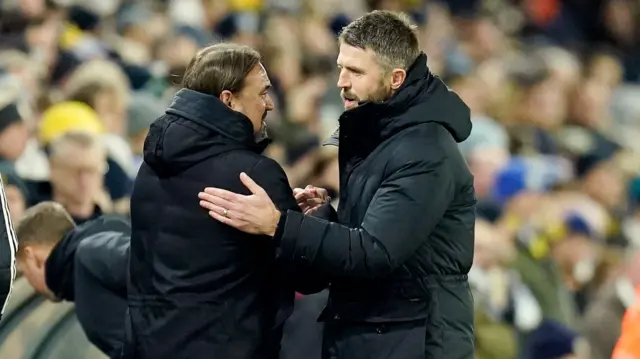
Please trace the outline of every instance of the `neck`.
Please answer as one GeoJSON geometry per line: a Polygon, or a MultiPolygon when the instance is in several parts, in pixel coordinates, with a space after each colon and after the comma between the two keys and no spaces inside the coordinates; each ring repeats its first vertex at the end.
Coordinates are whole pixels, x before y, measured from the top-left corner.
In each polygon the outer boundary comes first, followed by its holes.
{"type": "Polygon", "coordinates": [[[69,199],[69,198],[59,194],[54,194],[53,199],[54,201],[59,203],[74,217],[85,218],[90,217],[93,213],[96,204],[92,201],[84,202],[79,202],[69,199]]]}

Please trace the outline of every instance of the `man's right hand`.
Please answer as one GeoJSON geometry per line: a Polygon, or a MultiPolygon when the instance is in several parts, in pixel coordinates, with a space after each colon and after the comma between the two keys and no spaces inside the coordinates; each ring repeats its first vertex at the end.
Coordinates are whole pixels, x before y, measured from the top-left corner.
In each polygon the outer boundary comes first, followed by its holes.
{"type": "Polygon", "coordinates": [[[320,188],[309,185],[304,188],[295,188],[293,193],[298,204],[300,208],[305,215],[311,215],[317,211],[319,207],[331,201],[331,197],[329,197],[327,192],[325,188],[320,188]]]}

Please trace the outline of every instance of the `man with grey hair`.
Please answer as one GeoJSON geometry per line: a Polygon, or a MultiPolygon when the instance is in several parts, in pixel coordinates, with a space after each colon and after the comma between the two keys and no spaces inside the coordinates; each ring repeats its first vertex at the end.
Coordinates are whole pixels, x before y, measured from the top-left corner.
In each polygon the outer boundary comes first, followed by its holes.
{"type": "Polygon", "coordinates": [[[339,120],[339,129],[328,143],[339,146],[340,200],[337,214],[327,202],[326,190],[310,187],[294,190],[306,214],[278,209],[264,190],[244,173],[239,177],[252,194],[245,195],[218,188],[207,188],[199,195],[213,219],[245,232],[269,236],[283,258],[326,275],[331,281],[329,302],[320,317],[324,322],[323,359],[387,358],[410,359],[426,358],[470,359],[474,356],[473,305],[467,275],[472,264],[476,202],[472,176],[456,144],[469,137],[471,126],[469,107],[427,68],[427,56],[420,51],[414,25],[405,16],[385,11],[373,11],[346,26],[339,38],[340,48],[337,64],[340,71],[337,86],[341,89],[345,110],[339,120]]]}

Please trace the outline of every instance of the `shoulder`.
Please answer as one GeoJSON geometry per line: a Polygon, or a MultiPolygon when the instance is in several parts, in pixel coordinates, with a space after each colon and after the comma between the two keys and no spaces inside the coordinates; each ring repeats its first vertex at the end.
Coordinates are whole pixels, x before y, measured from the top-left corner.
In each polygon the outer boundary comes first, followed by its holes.
{"type": "Polygon", "coordinates": [[[395,170],[410,165],[429,165],[446,162],[449,156],[447,146],[443,141],[447,138],[443,135],[446,130],[440,125],[433,123],[425,123],[406,129],[390,139],[389,148],[390,157],[389,155],[388,169],[395,170]]]}
{"type": "Polygon", "coordinates": [[[115,257],[126,254],[128,250],[130,237],[126,234],[114,231],[106,231],[104,232],[96,233],[81,240],[76,250],[76,260],[83,262],[90,263],[94,262],[100,258],[104,258],[115,257]]]}
{"type": "Polygon", "coordinates": [[[261,176],[276,176],[282,178],[287,178],[283,168],[278,162],[271,158],[264,156],[260,156],[251,170],[251,174],[261,176]]]}
{"type": "Polygon", "coordinates": [[[264,156],[247,174],[260,186],[264,189],[277,207],[282,210],[288,209],[297,211],[298,207],[293,195],[293,191],[290,185],[287,175],[279,163],[272,159],[264,156]]]}

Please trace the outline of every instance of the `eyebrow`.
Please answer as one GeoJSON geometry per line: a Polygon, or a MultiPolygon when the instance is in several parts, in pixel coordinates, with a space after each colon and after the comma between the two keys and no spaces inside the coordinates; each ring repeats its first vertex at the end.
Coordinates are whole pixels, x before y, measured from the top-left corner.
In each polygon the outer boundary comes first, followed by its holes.
{"type": "Polygon", "coordinates": [[[345,68],[350,71],[353,72],[360,73],[364,73],[365,71],[366,70],[357,67],[351,66],[345,66],[338,63],[337,62],[337,66],[340,68],[341,67],[345,68]]]}

